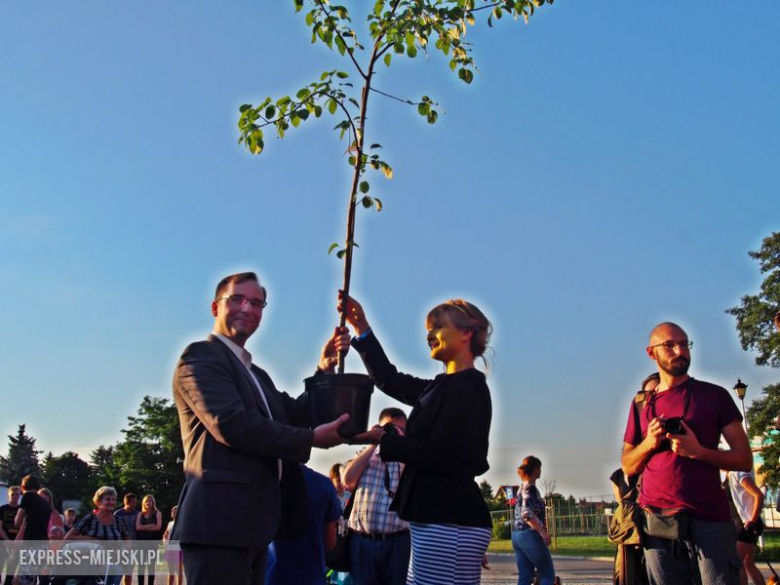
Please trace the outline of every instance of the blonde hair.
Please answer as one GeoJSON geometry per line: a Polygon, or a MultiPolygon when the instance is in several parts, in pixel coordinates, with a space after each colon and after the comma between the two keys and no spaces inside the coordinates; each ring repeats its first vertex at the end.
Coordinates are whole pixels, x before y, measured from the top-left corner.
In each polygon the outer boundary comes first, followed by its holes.
{"type": "Polygon", "coordinates": [[[158,510],[156,505],[156,501],[153,495],[149,494],[147,494],[142,500],[141,507],[141,511],[143,514],[144,510],[144,504],[147,500],[151,500],[153,505],[152,507],[155,514],[158,510]]]}
{"type": "Polygon", "coordinates": [[[488,347],[489,340],[493,330],[491,323],[478,307],[462,299],[451,299],[434,307],[428,314],[426,318],[426,325],[429,329],[435,326],[441,326],[443,317],[447,315],[455,327],[462,330],[473,332],[470,342],[470,349],[473,357],[482,357],[488,347]]]}
{"type": "Polygon", "coordinates": [[[113,495],[116,499],[117,495],[117,491],[113,487],[109,486],[101,486],[95,493],[93,499],[93,503],[95,506],[99,506],[100,500],[104,497],[108,495],[113,495]]]}
{"type": "Polygon", "coordinates": [[[43,487],[42,487],[37,492],[39,496],[44,495],[47,497],[51,506],[54,507],[54,499],[53,494],[50,489],[43,487]]]}

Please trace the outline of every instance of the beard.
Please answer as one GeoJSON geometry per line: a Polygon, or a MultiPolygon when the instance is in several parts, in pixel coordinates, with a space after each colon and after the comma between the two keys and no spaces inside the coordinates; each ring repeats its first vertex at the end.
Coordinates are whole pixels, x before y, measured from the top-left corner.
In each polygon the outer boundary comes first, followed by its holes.
{"type": "Polygon", "coordinates": [[[679,356],[659,364],[662,370],[672,376],[680,376],[686,374],[690,365],[690,361],[685,357],[679,356]]]}

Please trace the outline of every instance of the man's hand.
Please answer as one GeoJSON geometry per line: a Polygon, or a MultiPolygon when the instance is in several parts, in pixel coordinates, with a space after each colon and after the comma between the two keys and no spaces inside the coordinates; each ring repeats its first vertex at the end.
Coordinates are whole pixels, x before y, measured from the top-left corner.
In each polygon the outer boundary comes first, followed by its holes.
{"type": "Polygon", "coordinates": [[[345,439],[338,434],[338,429],[349,420],[350,416],[345,413],[335,420],[319,426],[314,429],[314,434],[313,447],[327,449],[345,442],[345,439]]]}
{"type": "Polygon", "coordinates": [[[359,302],[348,295],[344,295],[343,291],[340,290],[338,295],[339,301],[337,306],[338,312],[344,314],[347,321],[353,328],[357,336],[359,336],[368,331],[370,328],[363,309],[359,302]]]}
{"type": "Polygon", "coordinates": [[[694,459],[698,459],[702,452],[702,447],[694,433],[684,420],[681,420],[681,424],[685,432],[684,434],[674,434],[667,433],[666,436],[671,442],[672,451],[676,453],[677,455],[694,459]]]}
{"type": "Polygon", "coordinates": [[[648,450],[654,450],[658,449],[663,441],[666,437],[666,433],[661,424],[661,423],[658,417],[652,419],[648,425],[647,434],[643,442],[645,443],[648,450]]]}
{"type": "Polygon", "coordinates": [[[332,373],[336,366],[338,361],[338,354],[343,351],[345,356],[350,347],[351,339],[347,327],[340,328],[335,328],[333,336],[327,341],[322,350],[321,357],[319,363],[319,370],[332,373]]]}

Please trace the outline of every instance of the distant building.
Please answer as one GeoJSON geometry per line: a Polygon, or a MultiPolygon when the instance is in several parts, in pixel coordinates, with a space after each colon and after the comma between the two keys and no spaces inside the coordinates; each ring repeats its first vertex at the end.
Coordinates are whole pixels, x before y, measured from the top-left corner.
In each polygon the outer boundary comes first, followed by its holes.
{"type": "Polygon", "coordinates": [[[520,488],[520,486],[516,485],[500,485],[496,490],[494,495],[494,499],[499,500],[506,500],[508,505],[514,505],[520,488]]]}

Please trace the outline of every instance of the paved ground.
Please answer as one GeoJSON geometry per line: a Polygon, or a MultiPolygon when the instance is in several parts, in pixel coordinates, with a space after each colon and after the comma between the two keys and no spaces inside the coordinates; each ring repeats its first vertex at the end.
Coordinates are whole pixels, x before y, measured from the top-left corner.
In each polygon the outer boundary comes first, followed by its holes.
{"type": "MultiPolygon", "coordinates": [[[[561,579],[563,585],[610,585],[612,581],[613,560],[609,559],[588,559],[554,556],[553,557],[556,573],[561,579]]],[[[505,554],[488,554],[488,559],[491,570],[483,570],[482,577],[482,583],[488,585],[516,585],[518,573],[513,555],[505,554]]],[[[769,577],[772,573],[765,563],[757,563],[765,577],[769,577]]],[[[774,569],[780,571],[776,565],[774,569]]]]}
{"type": "MultiPolygon", "coordinates": [[[[612,576],[612,560],[595,560],[553,556],[556,572],[564,585],[610,585],[612,576]]],[[[504,554],[488,554],[488,559],[491,570],[482,572],[482,583],[488,585],[517,585],[517,570],[514,555],[504,554]]]]}

